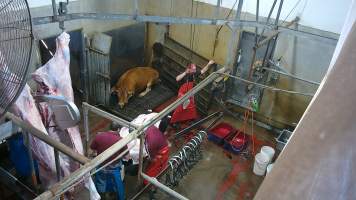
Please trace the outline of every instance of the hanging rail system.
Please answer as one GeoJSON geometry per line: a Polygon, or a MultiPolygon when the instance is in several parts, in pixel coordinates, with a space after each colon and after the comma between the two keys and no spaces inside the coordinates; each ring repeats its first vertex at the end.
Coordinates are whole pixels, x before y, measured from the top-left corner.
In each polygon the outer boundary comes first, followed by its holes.
{"type": "MultiPolygon", "coordinates": [[[[252,27],[263,28],[271,30],[275,29],[274,25],[265,24],[260,21],[255,21],[230,19],[221,19],[199,18],[184,17],[162,16],[126,14],[99,13],[98,13],[73,13],[69,14],[64,14],[56,16],[37,17],[32,20],[34,25],[48,24],[51,23],[62,22],[76,20],[94,20],[117,21],[128,21],[147,22],[167,24],[180,24],[215,25],[227,25],[230,27],[252,27]]],[[[338,40],[338,37],[323,36],[311,33],[304,31],[292,29],[291,28],[279,27],[279,31],[285,33],[301,37],[316,38],[314,39],[323,38],[333,40],[338,40]]]]}

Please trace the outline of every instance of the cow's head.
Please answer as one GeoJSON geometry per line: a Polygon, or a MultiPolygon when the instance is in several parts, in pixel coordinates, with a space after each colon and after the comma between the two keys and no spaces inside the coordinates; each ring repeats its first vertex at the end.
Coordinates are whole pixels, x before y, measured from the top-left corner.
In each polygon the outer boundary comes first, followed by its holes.
{"type": "Polygon", "coordinates": [[[115,92],[118,98],[118,105],[119,105],[121,109],[128,103],[129,98],[133,96],[133,92],[129,91],[125,90],[127,89],[114,87],[111,89],[114,94],[115,92]]]}

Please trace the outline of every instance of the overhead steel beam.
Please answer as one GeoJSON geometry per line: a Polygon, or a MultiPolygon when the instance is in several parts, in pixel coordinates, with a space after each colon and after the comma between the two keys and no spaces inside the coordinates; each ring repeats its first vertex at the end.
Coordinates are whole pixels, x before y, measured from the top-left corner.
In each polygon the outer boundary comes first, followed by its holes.
{"type": "MultiPolygon", "coordinates": [[[[73,13],[71,14],[67,14],[62,16],[58,16],[58,20],[54,20],[54,16],[38,17],[32,19],[34,25],[39,25],[44,24],[55,23],[59,21],[84,20],[94,20],[117,21],[130,21],[147,22],[169,24],[190,24],[213,25],[227,25],[230,27],[238,26],[243,27],[255,27],[269,29],[273,30],[274,26],[255,21],[239,20],[239,21],[224,19],[217,19],[198,18],[180,17],[158,16],[142,15],[134,16],[136,15],[120,14],[96,13],[73,13]]],[[[338,37],[328,37],[315,34],[303,31],[285,28],[279,28],[285,33],[295,35],[300,37],[315,38],[323,38],[335,41],[338,40],[338,37]]]]}

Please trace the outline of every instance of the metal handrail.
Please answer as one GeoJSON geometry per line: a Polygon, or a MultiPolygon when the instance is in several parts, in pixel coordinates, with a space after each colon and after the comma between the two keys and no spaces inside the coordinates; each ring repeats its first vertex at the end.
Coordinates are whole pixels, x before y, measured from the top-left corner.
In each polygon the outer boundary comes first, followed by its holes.
{"type": "Polygon", "coordinates": [[[69,147],[45,134],[45,133],[34,127],[30,124],[22,120],[13,114],[9,112],[5,114],[5,117],[9,119],[18,126],[25,130],[32,135],[43,141],[54,148],[55,149],[59,151],[82,164],[88,163],[91,160],[86,157],[76,152],[72,149],[69,147]]]}

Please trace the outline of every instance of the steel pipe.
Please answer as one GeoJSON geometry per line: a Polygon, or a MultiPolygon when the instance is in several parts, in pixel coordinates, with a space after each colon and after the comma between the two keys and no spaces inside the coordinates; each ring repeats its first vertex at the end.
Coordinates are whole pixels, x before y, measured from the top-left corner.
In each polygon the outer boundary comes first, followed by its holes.
{"type": "Polygon", "coordinates": [[[100,109],[85,102],[82,103],[83,109],[88,109],[88,111],[94,112],[94,113],[103,117],[107,119],[109,119],[121,125],[129,128],[133,128],[135,129],[139,128],[138,126],[132,123],[125,120],[114,115],[104,111],[100,109]]]}
{"type": "Polygon", "coordinates": [[[53,20],[58,20],[57,10],[56,5],[56,0],[52,0],[52,4],[53,16],[53,20]]]}
{"type": "Polygon", "coordinates": [[[41,131],[14,115],[14,114],[8,112],[4,115],[18,126],[27,131],[32,135],[38,138],[54,148],[60,151],[76,161],[80,162],[82,164],[88,163],[91,160],[86,157],[76,152],[72,149],[62,143],[61,143],[50,137],[41,131]]]}
{"type": "Polygon", "coordinates": [[[31,180],[34,187],[37,192],[38,186],[37,179],[35,170],[33,157],[31,144],[29,134],[30,133],[26,132],[24,134],[25,140],[25,144],[27,148],[28,152],[29,159],[31,172],[31,180]]]}
{"type": "Polygon", "coordinates": [[[60,163],[59,154],[58,150],[54,149],[55,164],[56,170],[57,181],[60,181],[61,179],[61,172],[60,163]]]}
{"type": "Polygon", "coordinates": [[[291,77],[291,78],[306,82],[312,84],[319,86],[320,84],[320,83],[313,81],[301,78],[292,74],[286,73],[279,70],[271,69],[272,68],[263,67],[262,69],[276,73],[286,76],[291,77]]]}
{"type": "MultiPolygon", "coordinates": [[[[141,134],[140,137],[140,142],[139,155],[139,159],[138,174],[141,174],[143,171],[143,149],[144,151],[145,134],[141,134]]],[[[138,176],[137,179],[137,184],[140,185],[142,184],[142,180],[141,176],[138,176]]]]}
{"type": "Polygon", "coordinates": [[[221,118],[219,117],[223,115],[223,112],[219,111],[217,111],[198,121],[186,128],[182,130],[175,134],[175,138],[179,137],[198,127],[199,126],[204,123],[215,117],[219,118],[221,118]]]}
{"type": "Polygon", "coordinates": [[[89,107],[83,106],[83,116],[84,124],[85,140],[85,155],[88,156],[89,156],[89,143],[90,139],[89,126],[88,117],[89,113],[88,108],[89,107]]]}
{"type": "MultiPolygon", "coordinates": [[[[132,21],[147,22],[169,24],[190,24],[213,25],[228,25],[231,27],[235,26],[254,27],[269,29],[274,29],[274,26],[254,21],[242,20],[238,21],[225,19],[210,19],[200,18],[178,17],[171,17],[143,15],[133,16],[135,15],[121,14],[99,13],[74,13],[68,14],[62,16],[58,16],[58,20],[56,20],[55,21],[53,16],[39,17],[32,19],[34,25],[38,25],[58,22],[59,20],[66,21],[85,19],[92,20],[98,20],[121,21],[132,21]]],[[[315,34],[297,30],[292,29],[280,28],[286,33],[302,37],[313,38],[323,38],[335,41],[335,40],[339,40],[337,36],[333,37],[327,37],[315,34]]]]}
{"type": "Polygon", "coordinates": [[[157,187],[161,189],[170,195],[178,199],[184,200],[188,200],[189,199],[185,197],[175,191],[171,189],[167,186],[161,183],[155,178],[153,178],[143,173],[141,173],[141,176],[146,180],[157,187]]]}
{"type": "Polygon", "coordinates": [[[312,97],[315,95],[312,93],[306,93],[294,91],[281,89],[269,86],[255,82],[236,76],[225,73],[220,73],[223,75],[228,76],[235,79],[239,80],[243,82],[255,85],[264,89],[268,89],[272,91],[281,92],[292,94],[294,94],[308,97],[312,97]]]}
{"type": "MultiPolygon", "coordinates": [[[[268,37],[261,41],[257,43],[256,48],[259,48],[268,42],[280,33],[283,31],[281,30],[276,30],[274,31],[273,31],[271,35],[268,36],[268,37]]],[[[284,28],[288,28],[299,21],[300,19],[301,18],[297,17],[296,18],[287,24],[284,28]]]]}
{"type": "MultiPolygon", "coordinates": [[[[230,42],[229,43],[227,52],[226,63],[225,65],[230,69],[232,70],[234,65],[235,65],[238,47],[238,40],[239,42],[238,32],[241,27],[239,26],[234,26],[232,29],[230,42]]],[[[243,4],[243,0],[239,0],[235,18],[235,22],[240,22],[242,6],[243,4]]]]}

